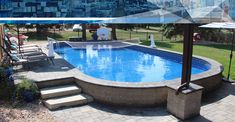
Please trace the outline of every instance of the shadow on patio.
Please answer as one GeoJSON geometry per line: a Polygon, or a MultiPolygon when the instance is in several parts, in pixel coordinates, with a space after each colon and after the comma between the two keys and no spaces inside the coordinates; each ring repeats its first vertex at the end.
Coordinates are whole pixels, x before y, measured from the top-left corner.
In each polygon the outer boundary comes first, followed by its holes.
{"type": "Polygon", "coordinates": [[[235,83],[225,83],[223,82],[221,86],[221,87],[210,93],[209,93],[203,97],[202,102],[202,106],[204,106],[212,103],[217,102],[225,98],[230,96],[230,95],[234,96],[235,94],[235,83]]]}
{"type": "Polygon", "coordinates": [[[50,63],[52,62],[42,61],[30,63],[28,64],[30,68],[28,69],[24,67],[23,69],[18,72],[24,71],[22,72],[27,71],[31,71],[36,73],[45,72],[64,72],[68,71],[72,69],[74,69],[74,68],[71,64],[67,63],[64,59],[54,59],[54,62],[55,64],[50,63]]]}
{"type": "Polygon", "coordinates": [[[50,63],[46,61],[41,61],[37,62],[29,63],[29,69],[26,67],[21,68],[17,70],[14,76],[16,83],[20,82],[20,80],[25,78],[38,82],[45,80],[56,79],[70,77],[72,77],[75,69],[72,65],[68,63],[63,59],[56,58],[55,60],[54,58],[54,66],[50,61],[50,63]]]}

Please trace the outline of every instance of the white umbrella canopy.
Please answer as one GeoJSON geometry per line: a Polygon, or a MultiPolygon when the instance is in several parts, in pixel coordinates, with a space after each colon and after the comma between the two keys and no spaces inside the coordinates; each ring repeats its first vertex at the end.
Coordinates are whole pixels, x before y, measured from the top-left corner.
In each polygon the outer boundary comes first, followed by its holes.
{"type": "Polygon", "coordinates": [[[73,29],[73,31],[81,31],[82,30],[82,26],[79,24],[74,24],[73,29]]]}
{"type": "MultiPolygon", "coordinates": [[[[235,23],[208,23],[210,24],[206,24],[198,27],[205,28],[209,28],[214,29],[212,28],[217,29],[222,29],[235,30],[235,23]]],[[[233,37],[231,47],[230,59],[229,64],[228,74],[227,79],[224,79],[225,81],[229,81],[230,83],[230,73],[232,62],[233,55],[234,45],[235,33],[233,30],[233,37]]]]}
{"type": "Polygon", "coordinates": [[[74,24],[73,29],[72,27],[73,31],[78,32],[78,38],[79,36],[79,32],[82,31],[82,26],[79,24],[74,24]]]}
{"type": "Polygon", "coordinates": [[[235,31],[235,23],[208,23],[210,24],[206,24],[198,27],[204,28],[208,28],[221,29],[234,29],[235,31]]]}

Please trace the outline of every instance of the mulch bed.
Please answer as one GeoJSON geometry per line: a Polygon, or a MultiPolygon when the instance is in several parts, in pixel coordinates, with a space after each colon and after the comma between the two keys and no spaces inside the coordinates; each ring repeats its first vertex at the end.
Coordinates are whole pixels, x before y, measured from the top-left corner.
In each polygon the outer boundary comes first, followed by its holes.
{"type": "Polygon", "coordinates": [[[50,114],[49,110],[42,105],[41,104],[39,101],[32,103],[19,102],[17,103],[12,103],[8,101],[4,101],[0,100],[0,122],[37,122],[57,122],[57,121],[54,116],[50,114]]]}

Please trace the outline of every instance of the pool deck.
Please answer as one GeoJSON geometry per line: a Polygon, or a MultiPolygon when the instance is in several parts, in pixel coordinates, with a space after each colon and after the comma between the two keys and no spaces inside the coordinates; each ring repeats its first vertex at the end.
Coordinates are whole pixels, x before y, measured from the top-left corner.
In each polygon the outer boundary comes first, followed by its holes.
{"type": "MultiPolygon", "coordinates": [[[[146,108],[128,108],[116,107],[104,105],[97,103],[92,103],[85,106],[76,107],[54,111],[49,112],[53,115],[60,121],[69,122],[159,122],[175,122],[182,121],[168,113],[165,106],[160,107],[146,108]]],[[[200,116],[187,120],[189,122],[234,122],[235,120],[235,93],[235,84],[224,83],[220,88],[203,99],[201,109],[200,116]]]]}
{"type": "MultiPolygon", "coordinates": [[[[14,82],[18,83],[19,81],[19,79],[24,78],[30,79],[36,82],[39,82],[48,80],[64,78],[73,77],[76,75],[78,70],[64,60],[59,57],[59,55],[55,54],[54,63],[53,65],[51,62],[44,61],[36,62],[29,64],[30,69],[24,69],[18,70],[15,74],[16,81],[14,82]]],[[[47,54],[46,42],[38,42],[43,51],[43,52],[47,54]]]]}
{"type": "MultiPolygon", "coordinates": [[[[165,106],[148,108],[126,108],[110,106],[105,105],[98,103],[94,102],[85,106],[81,106],[63,109],[49,112],[59,120],[57,121],[76,122],[114,122],[112,121],[120,122],[118,121],[133,122],[150,121],[154,122],[158,121],[165,122],[173,122],[180,121],[175,117],[168,113],[165,106]]],[[[223,83],[221,87],[217,90],[209,94],[203,98],[201,110],[201,115],[192,119],[187,121],[200,121],[206,122],[215,121],[220,122],[222,121],[231,122],[235,121],[235,89],[235,84],[223,83]]],[[[71,77],[75,75],[78,71],[64,60],[60,59],[57,54],[54,60],[55,64],[56,65],[50,64],[47,62],[42,62],[34,63],[30,65],[30,70],[19,70],[14,74],[17,79],[24,77],[31,79],[37,82],[46,80],[62,78],[71,77]],[[68,67],[62,69],[60,67],[68,67]]],[[[39,42],[40,46],[46,51],[45,44],[46,46],[46,42],[39,42]]],[[[17,83],[20,80],[16,80],[17,83]]]]}

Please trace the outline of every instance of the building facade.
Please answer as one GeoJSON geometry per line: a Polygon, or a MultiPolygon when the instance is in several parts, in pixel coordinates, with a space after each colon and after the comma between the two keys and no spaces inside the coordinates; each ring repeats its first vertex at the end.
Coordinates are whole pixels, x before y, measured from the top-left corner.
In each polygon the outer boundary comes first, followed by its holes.
{"type": "Polygon", "coordinates": [[[64,17],[67,15],[68,5],[68,1],[66,0],[12,0],[12,17],[64,17]]]}
{"type": "Polygon", "coordinates": [[[10,0],[0,0],[0,17],[7,17],[12,16],[12,12],[11,14],[12,10],[12,1],[10,0]]]}
{"type": "Polygon", "coordinates": [[[225,5],[229,6],[229,12],[228,12],[231,17],[235,19],[235,0],[0,0],[0,17],[119,17],[131,15],[160,9],[166,10],[170,12],[175,12],[179,16],[186,17],[182,13],[190,9],[199,8],[210,6],[220,5],[222,9],[225,5]]]}

